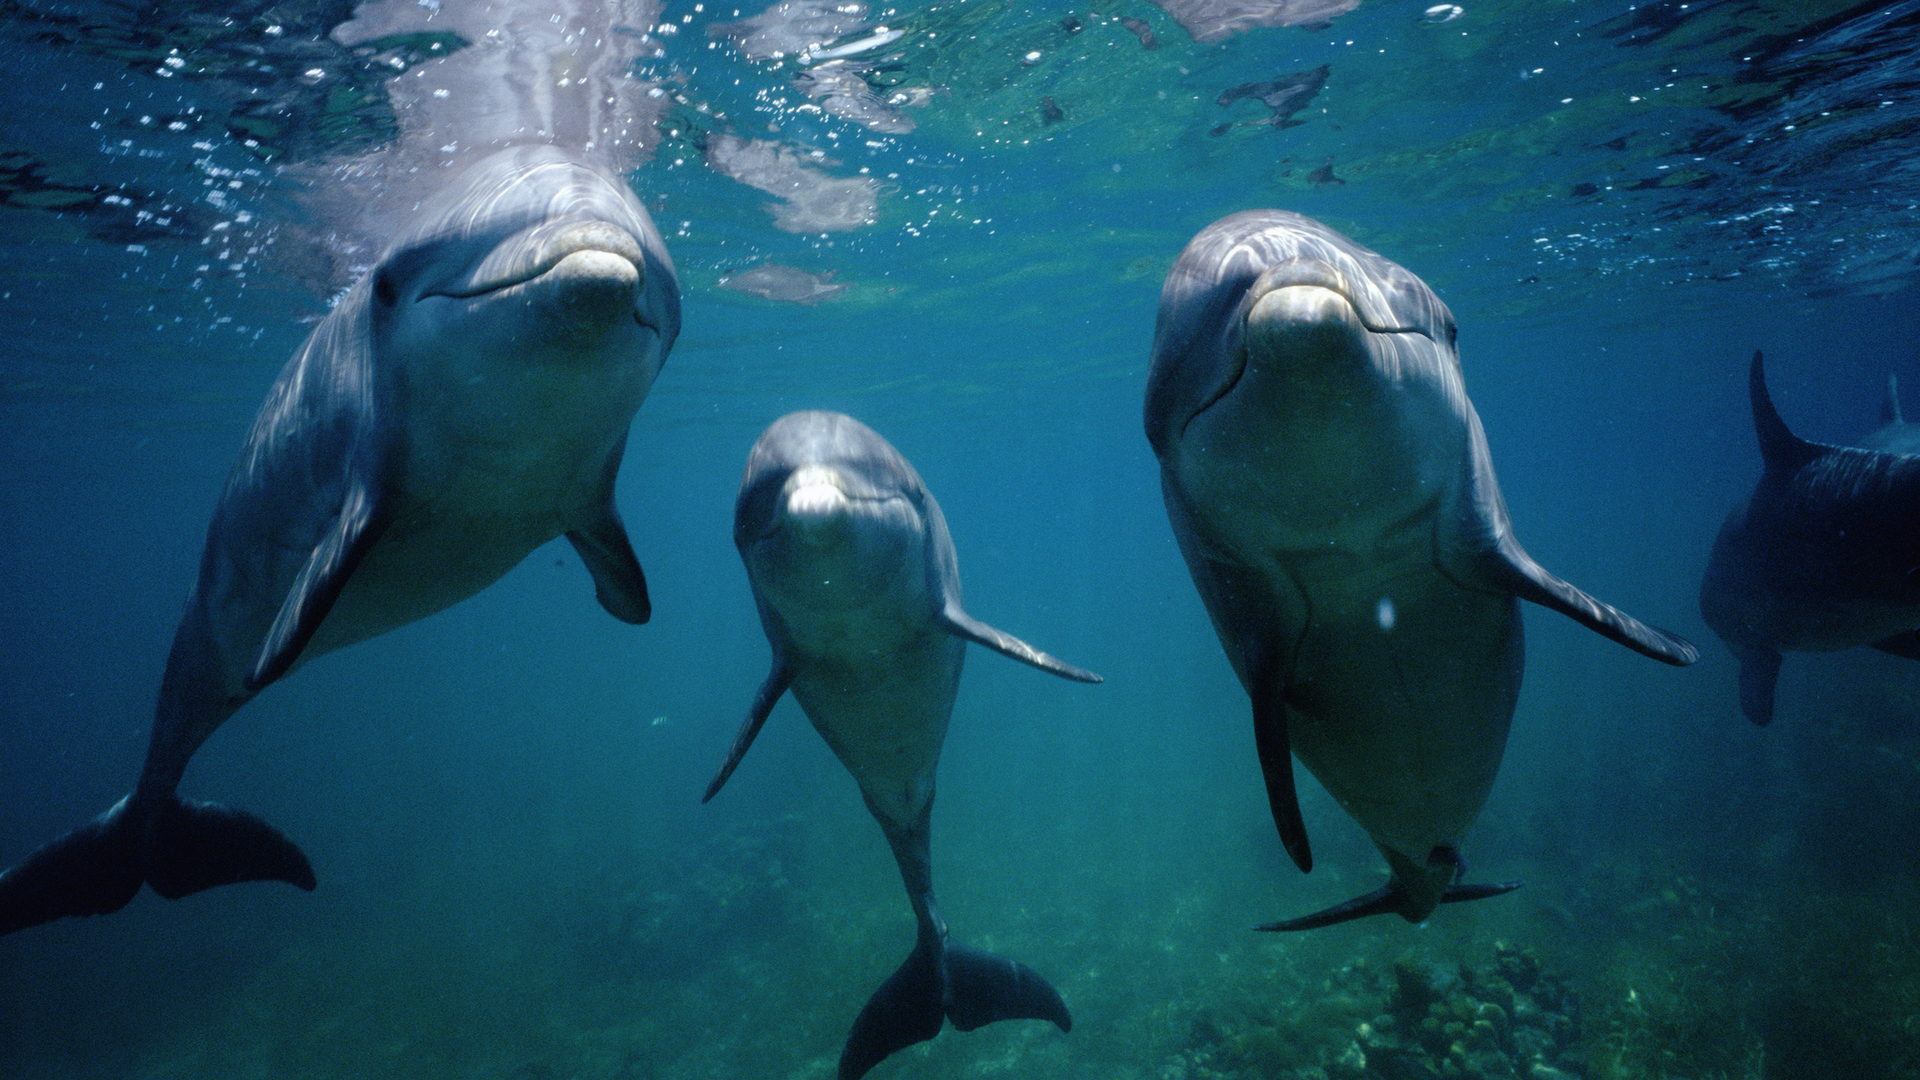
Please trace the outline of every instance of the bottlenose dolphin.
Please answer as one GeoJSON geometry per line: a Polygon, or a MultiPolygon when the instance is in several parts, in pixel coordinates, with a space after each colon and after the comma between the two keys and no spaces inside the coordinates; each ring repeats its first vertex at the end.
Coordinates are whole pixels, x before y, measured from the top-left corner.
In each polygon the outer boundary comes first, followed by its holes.
{"type": "Polygon", "coordinates": [[[625,622],[644,623],[651,612],[644,580],[613,502],[613,487],[630,423],[679,330],[679,287],[663,241],[631,190],[604,171],[557,149],[532,145],[488,156],[451,184],[316,328],[278,377],[253,425],[212,520],[200,567],[164,673],[146,764],[133,792],[99,817],[0,875],[0,934],[65,916],[115,912],[146,883],[170,900],[222,883],[271,879],[313,889],[314,875],[303,852],[264,821],[244,811],[180,798],[175,791],[193,753],[241,704],[307,660],[439,611],[492,583],[536,547],[564,533],[587,565],[603,607],[625,622]]]}
{"type": "Polygon", "coordinates": [[[939,1034],[945,1017],[965,1032],[1002,1018],[1046,1019],[1069,1031],[1072,1021],[1059,995],[1043,977],[1019,962],[949,943],[947,929],[935,903],[930,866],[930,822],[936,767],[956,694],[967,640],[1051,673],[1085,683],[1102,680],[970,617],[962,608],[955,554],[941,511],[910,464],[878,434],[851,417],[831,412],[797,412],[778,419],[761,434],[750,454],[737,498],[734,533],[773,654],[772,671],[759,690],[729,757],[705,794],[711,800],[740,762],[777,700],[788,689],[854,778],[894,854],[919,926],[916,946],[901,967],[874,993],[854,1023],[839,1063],[840,1080],[855,1080],[891,1053],[939,1034]]]}
{"type": "Polygon", "coordinates": [[[1459,844],[1477,816],[1498,769],[1522,674],[1521,598],[1547,606],[1649,656],[1679,665],[1698,659],[1692,644],[1633,620],[1549,573],[1527,556],[1512,533],[1479,420],[1464,391],[1450,310],[1412,273],[1310,219],[1282,210],[1232,214],[1201,231],[1183,251],[1164,284],[1146,398],[1145,431],[1162,467],[1163,492],[1174,533],[1229,659],[1252,701],[1257,748],[1280,837],[1302,871],[1313,864],[1294,789],[1290,750],[1368,832],[1392,869],[1384,889],[1319,913],[1261,929],[1304,929],[1387,911],[1420,922],[1441,902],[1492,896],[1516,885],[1460,885],[1459,844]]]}
{"type": "Polygon", "coordinates": [[[1740,661],[1739,693],[1742,710],[1755,725],[1771,722],[1782,650],[1829,651],[1868,645],[1905,658],[1920,659],[1920,575],[1920,446],[1920,430],[1902,420],[1895,383],[1890,380],[1882,426],[1853,448],[1816,443],[1796,437],[1777,413],[1766,387],[1762,354],[1756,350],[1750,366],[1749,391],[1765,470],[1750,497],[1729,514],[1715,541],[1702,584],[1700,606],[1704,618],[1740,661]]]}

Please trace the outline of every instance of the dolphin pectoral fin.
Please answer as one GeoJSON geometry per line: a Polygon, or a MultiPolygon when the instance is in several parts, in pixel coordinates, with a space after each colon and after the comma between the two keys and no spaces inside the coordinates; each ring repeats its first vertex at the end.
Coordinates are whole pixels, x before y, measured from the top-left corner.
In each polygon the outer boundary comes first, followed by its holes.
{"type": "Polygon", "coordinates": [[[1912,631],[1904,631],[1872,643],[1872,647],[1881,651],[1904,658],[1920,660],[1920,632],[1912,631]]]}
{"type": "Polygon", "coordinates": [[[621,621],[636,625],[648,622],[651,615],[650,599],[642,567],[633,551],[626,531],[612,504],[608,501],[593,520],[568,531],[566,535],[588,570],[594,582],[596,597],[605,610],[621,621]]]}
{"type": "Polygon", "coordinates": [[[937,935],[923,934],[907,959],[870,998],[857,1017],[843,1049],[838,1068],[838,1080],[857,1080],[883,1059],[902,1048],[936,1037],[944,1023],[942,959],[943,943],[937,935]]]}
{"type": "Polygon", "coordinates": [[[949,945],[946,951],[948,990],[945,1016],[961,1031],[970,1031],[994,1021],[1010,1019],[1049,1020],[1065,1032],[1071,1032],[1072,1019],[1058,991],[1039,974],[1018,961],[969,948],[949,945]]]}
{"type": "Polygon", "coordinates": [[[650,619],[651,606],[644,575],[614,501],[614,483],[624,452],[626,439],[624,435],[608,457],[586,520],[576,522],[565,534],[586,566],[595,584],[596,597],[604,608],[617,619],[632,624],[644,624],[650,619]]]}
{"type": "MultiPolygon", "coordinates": [[[[1380,889],[1309,915],[1267,924],[1254,928],[1260,931],[1294,931],[1315,929],[1380,914],[1397,914],[1411,921],[1423,921],[1425,916],[1415,914],[1411,907],[1411,895],[1396,877],[1380,889]]],[[[1523,881],[1482,884],[1452,884],[1439,899],[1440,903],[1466,902],[1504,894],[1520,887],[1523,881]]]]}
{"type": "Polygon", "coordinates": [[[126,906],[142,884],[137,829],[127,812],[128,800],[123,799],[93,821],[41,847],[22,862],[0,874],[0,936],[64,917],[112,913],[126,906]]]}
{"type": "Polygon", "coordinates": [[[743,724],[727,759],[705,792],[702,802],[710,801],[724,785],[745,755],[776,703],[792,682],[793,672],[783,664],[777,664],[757,692],[748,717],[743,724]]]}
{"type": "Polygon", "coordinates": [[[1474,884],[1453,884],[1440,899],[1440,903],[1452,903],[1472,901],[1500,895],[1516,890],[1524,885],[1523,881],[1474,884]]]}
{"type": "Polygon", "coordinates": [[[177,799],[156,811],[150,829],[144,878],[157,894],[172,900],[212,887],[250,881],[279,880],[310,892],[317,884],[308,859],[295,844],[255,815],[216,803],[177,799]]]}
{"type": "Polygon", "coordinates": [[[1302,872],[1310,872],[1313,864],[1309,841],[1298,803],[1286,718],[1287,706],[1275,679],[1256,675],[1253,702],[1257,755],[1265,779],[1272,816],[1281,839],[1288,853],[1302,872]]]}
{"type": "Polygon", "coordinates": [[[1492,584],[1519,597],[1568,616],[1604,636],[1652,658],[1676,666],[1688,666],[1699,659],[1699,649],[1686,639],[1646,624],[1597,599],[1540,566],[1521,548],[1510,532],[1503,536],[1487,561],[1492,584]]]}
{"type": "Polygon", "coordinates": [[[1739,680],[1739,698],[1743,713],[1755,726],[1767,726],[1773,718],[1776,685],[1783,658],[1781,653],[1776,650],[1760,647],[1744,647],[1737,650],[1740,665],[1739,680]]]}
{"type": "Polygon", "coordinates": [[[334,605],[346,583],[383,531],[385,520],[375,492],[364,478],[356,476],[347,488],[331,527],[320,537],[290,587],[246,681],[247,690],[258,691],[290,671],[334,605]]]}
{"type": "Polygon", "coordinates": [[[1043,671],[1071,680],[1088,683],[1100,683],[1104,681],[1101,676],[1068,664],[1012,636],[973,619],[950,598],[938,618],[949,632],[1043,671]]]}

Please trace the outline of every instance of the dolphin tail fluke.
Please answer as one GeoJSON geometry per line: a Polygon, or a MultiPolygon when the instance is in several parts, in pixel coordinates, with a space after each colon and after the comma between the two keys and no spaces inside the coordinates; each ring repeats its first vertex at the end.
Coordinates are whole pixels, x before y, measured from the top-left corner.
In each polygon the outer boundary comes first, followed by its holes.
{"type": "Polygon", "coordinates": [[[317,884],[308,859],[296,845],[259,817],[218,803],[175,799],[155,812],[147,847],[145,881],[161,896],[174,900],[212,887],[250,881],[278,880],[311,892],[317,884]]]}
{"type": "Polygon", "coordinates": [[[64,917],[106,914],[122,909],[138,891],[142,883],[137,832],[127,814],[125,798],[93,821],[43,846],[19,864],[0,874],[0,936],[64,917]]]}
{"type": "Polygon", "coordinates": [[[20,864],[0,874],[0,935],[66,917],[107,914],[122,909],[146,881],[162,896],[172,900],[212,886],[254,880],[281,880],[310,891],[316,886],[311,867],[299,849],[258,817],[216,804],[173,800],[150,812],[131,811],[131,799],[123,799],[93,821],[42,847],[20,864]]]}
{"type": "MultiPolygon", "coordinates": [[[[1294,931],[1315,929],[1380,914],[1397,914],[1411,922],[1422,922],[1430,912],[1415,912],[1411,893],[1395,878],[1378,890],[1309,915],[1262,925],[1254,929],[1261,931],[1294,931]]],[[[1497,896],[1520,888],[1522,881],[1480,884],[1456,884],[1449,886],[1439,899],[1439,903],[1457,903],[1497,896]]]]}
{"type": "Polygon", "coordinates": [[[964,1032],[1003,1019],[1033,1019],[1053,1021],[1062,1031],[1071,1031],[1072,1019],[1059,993],[1044,977],[1020,962],[971,948],[943,945],[938,935],[924,935],[908,959],[874,994],[857,1018],[840,1058],[839,1080],[856,1080],[893,1052],[937,1036],[945,1019],[964,1032]]]}
{"type": "Polygon", "coordinates": [[[948,946],[947,953],[948,1000],[945,1015],[960,1031],[970,1031],[996,1020],[1029,1019],[1053,1021],[1063,1032],[1071,1032],[1072,1019],[1058,991],[1036,971],[1017,961],[966,947],[948,946]]]}
{"type": "Polygon", "coordinates": [[[943,946],[939,936],[925,934],[899,969],[873,994],[858,1016],[841,1053],[838,1072],[839,1080],[858,1080],[875,1065],[900,1049],[936,1037],[944,1023],[942,960],[943,946]]]}

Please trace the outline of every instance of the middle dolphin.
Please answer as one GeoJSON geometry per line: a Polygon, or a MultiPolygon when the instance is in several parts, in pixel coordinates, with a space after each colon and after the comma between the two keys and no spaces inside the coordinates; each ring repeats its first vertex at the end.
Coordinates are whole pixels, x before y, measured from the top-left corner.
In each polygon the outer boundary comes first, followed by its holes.
{"type": "Polygon", "coordinates": [[[1388,911],[1421,922],[1441,903],[1496,895],[1516,885],[1462,885],[1458,845],[1476,819],[1498,770],[1523,671],[1520,597],[1550,607],[1646,655],[1680,666],[1698,659],[1691,643],[1642,624],[1547,572],[1525,553],[1513,535],[1480,423],[1464,390],[1451,312],[1414,274],[1311,219],[1282,210],[1232,214],[1201,231],[1185,248],[1164,284],[1146,398],[1145,431],[1162,467],[1163,492],[1173,530],[1226,652],[1252,702],[1258,753],[1280,837],[1302,871],[1313,865],[1295,791],[1290,750],[1368,832],[1392,869],[1385,888],[1326,910],[1261,929],[1306,929],[1388,911]]]}
{"type": "Polygon", "coordinates": [[[769,425],[752,448],[737,498],[734,533],[773,654],[773,664],[728,759],[704,796],[711,800],[737,766],[778,699],[789,689],[858,784],[893,851],[918,922],[917,944],[906,961],[872,996],[856,1020],[839,1061],[840,1080],[854,1080],[896,1050],[936,1037],[947,1018],[964,1032],[1003,1018],[1047,1019],[1070,1031],[1071,1019],[1059,995],[1043,977],[1019,962],[948,943],[947,929],[934,900],[930,860],[930,821],[936,766],[955,699],[967,640],[1051,673],[1082,682],[1102,681],[965,614],[954,551],[940,508],[906,459],[872,429],[841,413],[810,411],[789,414],[769,425]]]}

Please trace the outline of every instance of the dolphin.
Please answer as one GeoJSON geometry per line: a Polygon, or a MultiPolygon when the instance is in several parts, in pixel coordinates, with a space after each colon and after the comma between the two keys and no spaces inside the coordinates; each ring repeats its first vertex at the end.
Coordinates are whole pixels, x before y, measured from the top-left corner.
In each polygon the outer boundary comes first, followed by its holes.
{"type": "Polygon", "coordinates": [[[1756,725],[1770,724],[1782,651],[1830,651],[1866,645],[1903,657],[1920,659],[1920,575],[1920,429],[1902,419],[1895,382],[1890,379],[1882,426],[1854,447],[1825,445],[1795,437],[1775,409],[1766,386],[1762,353],[1754,352],[1748,389],[1765,470],[1749,498],[1729,514],[1715,541],[1701,587],[1700,608],[1706,622],[1740,660],[1739,695],[1743,713],[1756,725]]]}
{"type": "Polygon", "coordinates": [[[259,817],[220,804],[182,799],[175,791],[193,754],[245,701],[307,660],[432,614],[486,587],[538,546],[564,533],[587,565],[603,607],[625,622],[642,623],[651,615],[645,580],[613,501],[613,486],[631,421],[679,330],[679,287],[661,237],[631,190],[604,170],[554,148],[527,146],[490,155],[450,184],[316,328],[281,373],[256,418],[211,522],[199,570],[164,671],[146,763],[133,791],[94,821],[43,847],[0,876],[0,934],[62,917],[118,911],[146,884],[169,900],[230,882],[272,879],[312,890],[315,875],[301,850],[259,817]]]}
{"type": "Polygon", "coordinates": [[[773,654],[773,669],[759,690],[729,757],[705,793],[711,800],[738,765],[776,702],[788,689],[854,778],[895,855],[919,927],[916,945],[902,966],[874,993],[854,1023],[839,1063],[840,1080],[855,1080],[894,1051],[938,1035],[945,1017],[964,1032],[1003,1018],[1046,1019],[1069,1031],[1072,1020],[1057,991],[1040,975],[1019,962],[950,943],[935,900],[930,865],[930,822],[936,770],[968,640],[1063,678],[1092,683],[1102,680],[970,617],[962,607],[955,553],[940,509],[909,462],[872,429],[843,414],[810,411],[789,414],[769,425],[752,448],[737,498],[734,534],[773,654]]]}
{"type": "Polygon", "coordinates": [[[1305,929],[1388,911],[1421,922],[1441,903],[1496,895],[1518,884],[1463,885],[1459,844],[1476,818],[1495,778],[1522,676],[1521,598],[1552,608],[1644,654],[1680,666],[1698,659],[1694,646],[1602,603],[1535,564],[1514,538],[1479,420],[1464,390],[1450,310],[1412,273],[1309,218],[1277,209],[1231,214],[1202,230],[1182,252],[1164,283],[1145,403],[1145,431],[1157,457],[1171,526],[1224,649],[1252,703],[1257,748],[1276,825],[1288,852],[1304,872],[1313,862],[1295,791],[1290,751],[1367,831],[1392,870],[1384,888],[1322,912],[1260,929],[1305,929]]]}

